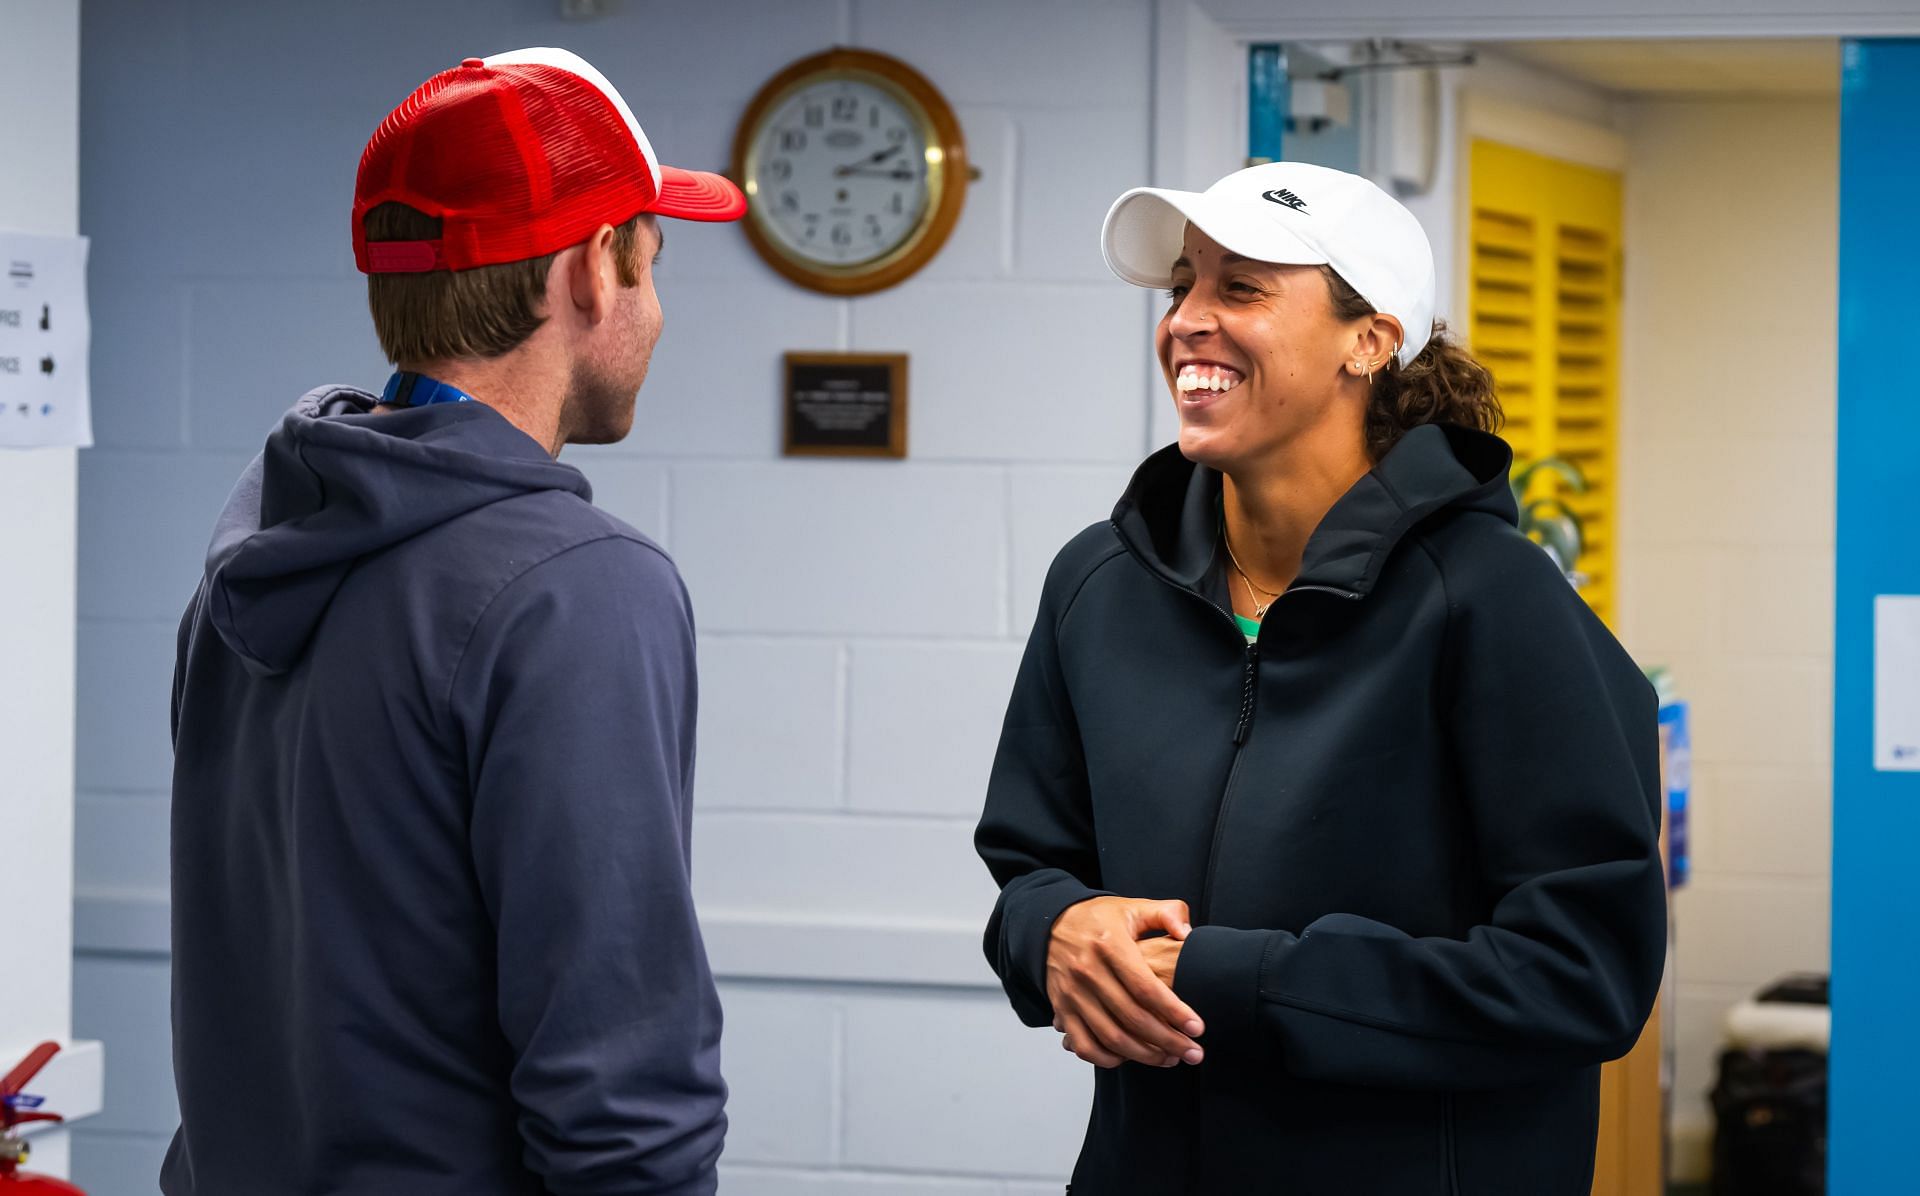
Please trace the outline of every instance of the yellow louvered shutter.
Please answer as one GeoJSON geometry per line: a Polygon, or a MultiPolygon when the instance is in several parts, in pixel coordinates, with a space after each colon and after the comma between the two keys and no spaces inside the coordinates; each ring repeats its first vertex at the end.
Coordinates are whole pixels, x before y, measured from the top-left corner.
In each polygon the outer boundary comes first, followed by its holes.
{"type": "Polygon", "coordinates": [[[1507,417],[1505,433],[1521,463],[1557,456],[1576,464],[1588,483],[1586,495],[1565,492],[1556,476],[1538,476],[1528,498],[1562,496],[1581,518],[1585,541],[1576,569],[1587,578],[1580,591],[1602,619],[1612,622],[1616,589],[1616,548],[1621,179],[1614,173],[1551,158],[1495,142],[1475,139],[1470,147],[1469,344],[1494,375],[1507,417]]]}

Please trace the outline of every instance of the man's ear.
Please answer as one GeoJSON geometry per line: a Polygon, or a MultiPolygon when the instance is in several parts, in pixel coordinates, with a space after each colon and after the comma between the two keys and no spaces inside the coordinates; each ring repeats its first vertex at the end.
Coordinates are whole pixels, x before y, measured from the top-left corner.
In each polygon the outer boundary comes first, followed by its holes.
{"type": "Polygon", "coordinates": [[[564,270],[566,294],[574,309],[590,324],[599,324],[611,315],[620,283],[614,249],[614,229],[604,223],[585,242],[562,253],[553,265],[556,271],[564,270]]]}

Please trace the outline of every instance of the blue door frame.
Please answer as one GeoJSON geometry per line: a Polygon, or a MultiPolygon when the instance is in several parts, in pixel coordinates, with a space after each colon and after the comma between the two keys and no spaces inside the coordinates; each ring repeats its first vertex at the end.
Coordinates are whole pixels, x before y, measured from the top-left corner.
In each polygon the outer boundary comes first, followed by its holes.
{"type": "Polygon", "coordinates": [[[1915,1162],[1914,1117],[1920,1110],[1920,772],[1876,771],[1873,756],[1875,595],[1920,593],[1920,388],[1912,383],[1911,357],[1920,340],[1920,40],[1874,40],[1845,43],[1842,87],[1839,276],[1839,333],[1832,951],[1834,1025],[1830,1099],[1830,1190],[1833,1196],[1880,1196],[1920,1190],[1920,1163],[1915,1162]]]}

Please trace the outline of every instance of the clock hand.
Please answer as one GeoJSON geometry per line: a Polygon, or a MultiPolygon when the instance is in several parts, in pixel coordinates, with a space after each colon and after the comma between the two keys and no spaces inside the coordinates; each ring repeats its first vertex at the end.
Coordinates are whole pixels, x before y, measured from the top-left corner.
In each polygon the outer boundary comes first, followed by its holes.
{"type": "Polygon", "coordinates": [[[835,172],[840,176],[853,176],[884,178],[905,182],[916,181],[921,177],[909,169],[902,168],[887,172],[846,167],[835,172]]]}
{"type": "Polygon", "coordinates": [[[857,172],[860,168],[881,162],[901,149],[901,145],[893,145],[874,154],[850,164],[846,164],[836,168],[835,177],[844,177],[857,172]]]}

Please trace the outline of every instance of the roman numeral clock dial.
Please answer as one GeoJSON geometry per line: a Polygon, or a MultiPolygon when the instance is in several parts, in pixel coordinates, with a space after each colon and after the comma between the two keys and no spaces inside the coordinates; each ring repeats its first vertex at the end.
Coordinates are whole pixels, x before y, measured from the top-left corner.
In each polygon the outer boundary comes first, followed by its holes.
{"type": "Polygon", "coordinates": [[[956,224],[969,176],[962,133],[949,105],[923,76],[899,60],[863,50],[835,50],[794,63],[768,82],[752,101],[735,134],[733,172],[750,198],[745,230],[757,250],[778,271],[801,286],[831,294],[861,294],[898,284],[931,260],[956,224]]]}

